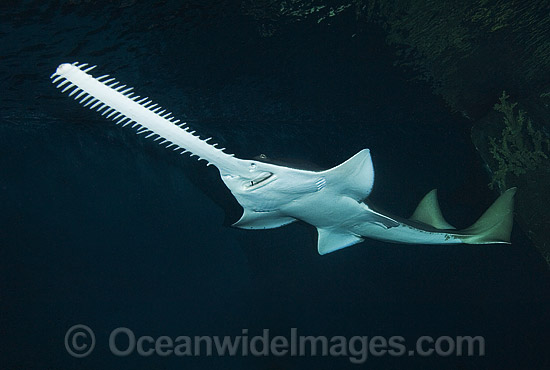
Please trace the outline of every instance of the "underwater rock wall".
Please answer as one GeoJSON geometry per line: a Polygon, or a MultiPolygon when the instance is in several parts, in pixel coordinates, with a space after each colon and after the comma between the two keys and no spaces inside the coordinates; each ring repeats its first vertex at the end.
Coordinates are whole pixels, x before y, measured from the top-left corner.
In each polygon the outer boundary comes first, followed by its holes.
{"type": "Polygon", "coordinates": [[[258,30],[265,37],[272,36],[290,23],[308,21],[320,24],[328,24],[338,18],[345,17],[347,22],[355,21],[358,34],[365,23],[376,23],[385,29],[387,42],[396,48],[396,66],[410,68],[414,77],[431,82],[435,92],[443,97],[451,109],[473,118],[481,118],[492,107],[494,99],[505,89],[513,96],[530,96],[533,90],[542,92],[550,83],[550,40],[548,33],[550,26],[550,2],[543,0],[511,1],[495,0],[331,0],[243,0],[241,6],[243,13],[254,18],[258,23],[258,30]]]}
{"type": "Polygon", "coordinates": [[[410,67],[420,78],[429,81],[435,93],[441,95],[452,110],[460,112],[474,121],[472,139],[491,174],[490,186],[503,190],[517,185],[516,218],[519,224],[541,253],[546,262],[550,265],[550,234],[548,223],[550,219],[549,195],[550,183],[550,146],[549,142],[550,112],[547,99],[550,83],[550,2],[535,0],[518,2],[493,0],[431,1],[373,1],[366,1],[370,21],[380,22],[388,32],[387,41],[398,48],[397,65],[410,67]],[[503,90],[509,91],[513,101],[503,94],[503,90]]]}
{"type": "Polygon", "coordinates": [[[489,111],[502,90],[508,91],[512,96],[525,97],[544,90],[550,82],[550,38],[547,33],[550,28],[550,2],[543,0],[511,1],[493,0],[471,0],[389,1],[367,0],[364,5],[368,20],[381,23],[388,32],[387,41],[399,48],[396,64],[410,67],[417,72],[419,78],[430,81],[436,93],[442,96],[452,110],[459,111],[474,119],[482,117],[489,111]]]}
{"type": "Polygon", "coordinates": [[[395,65],[409,70],[413,78],[428,81],[435,93],[442,97],[451,111],[459,112],[473,122],[472,139],[490,173],[489,185],[502,191],[513,186],[519,187],[516,204],[517,221],[550,265],[550,204],[548,204],[550,184],[550,149],[549,144],[550,118],[550,2],[543,0],[512,1],[500,0],[263,0],[256,1],[242,0],[242,11],[257,21],[260,34],[265,37],[271,37],[290,23],[308,21],[312,23],[329,25],[340,17],[348,23],[355,22],[357,34],[361,33],[365,24],[377,24],[385,30],[387,43],[396,49],[395,65]],[[503,95],[504,90],[511,96],[503,95]]]}
{"type": "Polygon", "coordinates": [[[489,185],[502,191],[511,187],[518,187],[518,192],[516,196],[516,220],[532,241],[550,267],[550,211],[548,202],[550,185],[550,141],[546,129],[550,112],[549,106],[542,101],[540,96],[525,99],[516,104],[508,101],[509,97],[503,93],[499,103],[495,104],[494,110],[474,124],[472,131],[472,138],[473,142],[492,174],[492,181],[489,185]]]}

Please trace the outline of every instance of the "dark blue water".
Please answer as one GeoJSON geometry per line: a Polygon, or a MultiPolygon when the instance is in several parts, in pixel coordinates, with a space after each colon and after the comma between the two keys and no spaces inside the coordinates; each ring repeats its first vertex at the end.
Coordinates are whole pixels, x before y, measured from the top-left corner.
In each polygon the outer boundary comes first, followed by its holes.
{"type": "Polygon", "coordinates": [[[25,1],[2,4],[0,22],[2,99],[0,103],[0,330],[1,334],[0,367],[7,369],[340,369],[364,367],[426,369],[549,368],[550,276],[540,256],[516,226],[512,246],[401,246],[371,241],[325,256],[317,255],[315,229],[302,223],[267,231],[245,231],[227,227],[239,217],[240,210],[213,168],[166,150],[108,122],[61,94],[48,80],[59,63],[77,61],[100,65],[98,74],[109,73],[169,109],[204,136],[211,136],[238,156],[248,159],[258,154],[328,168],[342,162],[363,148],[371,148],[377,177],[371,201],[381,208],[407,217],[424,193],[438,187],[442,209],[450,222],[465,227],[481,214],[496,196],[487,189],[488,178],[469,139],[469,122],[450,112],[426,85],[410,81],[410,75],[392,66],[392,51],[385,46],[383,31],[375,27],[357,29],[351,11],[329,22],[281,22],[279,31],[269,39],[259,36],[256,22],[243,15],[240,2],[222,1],[193,2],[25,1]],[[485,357],[370,357],[364,365],[352,365],[346,357],[175,357],[115,357],[108,349],[109,334],[117,327],[130,327],[138,336],[239,335],[247,328],[251,336],[262,334],[263,328],[288,337],[292,327],[304,335],[345,336],[404,336],[411,344],[420,336],[482,335],[486,340],[485,357]],[[64,333],[74,324],[86,324],[94,330],[97,340],[95,352],[83,359],[72,358],[64,348],[64,333]]]}

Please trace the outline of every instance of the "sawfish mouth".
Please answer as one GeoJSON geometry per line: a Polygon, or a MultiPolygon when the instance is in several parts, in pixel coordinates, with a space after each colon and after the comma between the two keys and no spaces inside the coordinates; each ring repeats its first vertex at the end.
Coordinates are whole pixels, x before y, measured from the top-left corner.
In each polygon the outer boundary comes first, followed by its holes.
{"type": "Polygon", "coordinates": [[[246,183],[245,188],[248,190],[254,190],[262,187],[272,182],[276,178],[274,174],[275,173],[269,172],[263,174],[259,177],[249,181],[246,183]]]}

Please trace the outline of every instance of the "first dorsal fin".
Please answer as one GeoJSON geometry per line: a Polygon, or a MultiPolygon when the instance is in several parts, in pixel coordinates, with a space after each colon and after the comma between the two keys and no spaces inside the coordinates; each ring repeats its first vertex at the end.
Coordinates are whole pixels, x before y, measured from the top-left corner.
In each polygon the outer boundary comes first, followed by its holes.
{"type": "Polygon", "coordinates": [[[413,214],[410,218],[410,220],[417,221],[428,225],[433,227],[437,229],[456,229],[447,222],[444,218],[440,209],[439,204],[437,198],[437,190],[433,189],[421,200],[413,214]]]}

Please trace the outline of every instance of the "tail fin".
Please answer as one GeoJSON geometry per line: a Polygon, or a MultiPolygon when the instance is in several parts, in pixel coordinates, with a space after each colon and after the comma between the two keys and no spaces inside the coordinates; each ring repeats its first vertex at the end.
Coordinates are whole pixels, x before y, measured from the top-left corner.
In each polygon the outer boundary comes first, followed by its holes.
{"type": "Polygon", "coordinates": [[[460,231],[459,237],[465,244],[479,244],[510,243],[510,236],[513,224],[514,198],[517,188],[514,187],[507,190],[503,193],[497,199],[474,224],[468,228],[460,231]]]}

